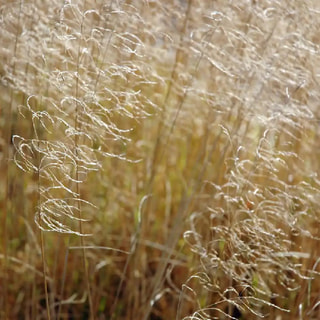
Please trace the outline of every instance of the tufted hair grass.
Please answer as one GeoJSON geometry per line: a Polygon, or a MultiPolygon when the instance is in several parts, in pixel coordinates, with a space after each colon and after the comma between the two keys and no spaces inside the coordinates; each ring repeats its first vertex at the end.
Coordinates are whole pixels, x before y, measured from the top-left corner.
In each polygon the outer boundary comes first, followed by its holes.
{"type": "Polygon", "coordinates": [[[1,225],[0,260],[0,317],[4,319],[265,319],[318,319],[320,315],[319,216],[320,209],[319,152],[319,7],[316,0],[290,1],[235,1],[173,0],[163,1],[58,1],[18,0],[0,4],[0,77],[0,171],[2,176],[0,198],[1,225]]]}

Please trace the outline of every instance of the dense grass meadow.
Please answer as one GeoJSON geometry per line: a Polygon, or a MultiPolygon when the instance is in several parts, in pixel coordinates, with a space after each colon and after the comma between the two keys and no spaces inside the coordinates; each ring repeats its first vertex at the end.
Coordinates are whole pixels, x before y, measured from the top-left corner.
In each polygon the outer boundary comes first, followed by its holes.
{"type": "Polygon", "coordinates": [[[0,0],[0,319],[172,320],[236,319],[307,320],[320,319],[320,4],[317,0],[113,0],[0,0]]]}

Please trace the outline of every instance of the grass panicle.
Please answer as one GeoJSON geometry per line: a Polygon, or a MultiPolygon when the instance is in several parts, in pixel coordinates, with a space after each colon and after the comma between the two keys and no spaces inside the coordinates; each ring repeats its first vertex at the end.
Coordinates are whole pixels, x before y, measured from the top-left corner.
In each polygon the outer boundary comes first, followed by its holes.
{"type": "Polygon", "coordinates": [[[128,1],[59,1],[18,0],[0,3],[0,173],[0,210],[1,216],[0,241],[0,318],[7,319],[249,319],[318,319],[320,315],[319,212],[320,195],[319,164],[319,93],[320,7],[316,0],[290,1],[206,1],[202,0],[128,1]]]}

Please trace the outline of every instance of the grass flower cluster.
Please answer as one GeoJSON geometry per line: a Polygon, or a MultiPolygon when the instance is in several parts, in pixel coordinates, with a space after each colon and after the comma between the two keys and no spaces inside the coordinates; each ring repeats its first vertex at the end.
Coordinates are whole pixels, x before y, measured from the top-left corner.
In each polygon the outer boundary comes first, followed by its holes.
{"type": "Polygon", "coordinates": [[[319,319],[320,315],[320,121],[320,35],[320,6],[316,0],[262,0],[216,1],[194,0],[141,1],[133,0],[0,1],[0,187],[0,319],[151,319],[195,319],[319,319]]]}

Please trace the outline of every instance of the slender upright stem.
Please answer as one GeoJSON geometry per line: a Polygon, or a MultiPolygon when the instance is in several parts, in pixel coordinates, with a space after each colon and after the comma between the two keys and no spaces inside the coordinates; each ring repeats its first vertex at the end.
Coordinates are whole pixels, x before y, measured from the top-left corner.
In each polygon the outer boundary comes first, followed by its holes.
{"type": "Polygon", "coordinates": [[[49,320],[51,319],[50,308],[49,298],[48,291],[47,281],[46,272],[45,253],[44,237],[43,232],[44,231],[40,230],[41,252],[42,260],[43,278],[45,294],[46,305],[47,315],[47,319],[49,320]]]}
{"type": "MultiPolygon", "coordinates": [[[[80,109],[81,107],[79,103],[79,80],[81,45],[81,37],[79,40],[78,52],[77,56],[76,79],[75,88],[76,104],[75,127],[76,132],[74,141],[75,145],[76,169],[76,191],[78,199],[77,203],[77,207],[79,214],[79,230],[81,235],[84,235],[82,219],[81,196],[80,176],[79,167],[79,134],[81,130],[81,125],[79,119],[81,111],[80,109]]],[[[86,255],[85,242],[83,236],[80,236],[80,242],[82,249],[82,257],[87,289],[90,312],[90,319],[94,320],[94,316],[90,285],[89,278],[89,272],[88,268],[86,255]]],[[[81,30],[80,34],[82,35],[83,31],[84,16],[83,14],[81,24],[81,30]]],[[[86,1],[84,1],[84,9],[86,6],[86,1]]]]}

